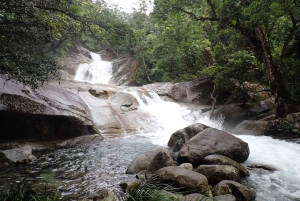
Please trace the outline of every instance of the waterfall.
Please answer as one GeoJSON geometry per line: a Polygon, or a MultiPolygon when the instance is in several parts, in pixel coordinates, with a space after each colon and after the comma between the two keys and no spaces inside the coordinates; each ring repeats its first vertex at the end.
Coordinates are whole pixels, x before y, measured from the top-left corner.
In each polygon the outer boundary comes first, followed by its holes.
{"type": "Polygon", "coordinates": [[[93,84],[100,83],[104,84],[108,84],[110,79],[112,75],[112,66],[111,62],[103,61],[101,60],[101,56],[98,54],[91,52],[91,56],[93,61],[89,63],[80,64],[76,73],[74,80],[85,82],[88,82],[93,84]]]}

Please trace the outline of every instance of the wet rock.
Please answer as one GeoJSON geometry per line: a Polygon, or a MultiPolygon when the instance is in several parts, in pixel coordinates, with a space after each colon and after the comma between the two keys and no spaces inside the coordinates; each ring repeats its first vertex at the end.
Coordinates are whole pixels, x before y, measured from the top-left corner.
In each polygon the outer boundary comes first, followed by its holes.
{"type": "Polygon", "coordinates": [[[202,162],[205,157],[212,154],[218,154],[226,156],[238,162],[242,162],[246,161],[249,155],[249,148],[247,143],[240,139],[228,133],[212,128],[208,128],[203,131],[192,138],[181,148],[178,154],[178,163],[191,163],[194,167],[198,167],[202,162]]]}
{"type": "Polygon", "coordinates": [[[206,176],[210,185],[215,185],[221,181],[224,180],[231,180],[239,182],[241,181],[240,174],[238,170],[235,167],[227,165],[201,165],[197,168],[196,172],[200,173],[206,176]]]}
{"type": "Polygon", "coordinates": [[[170,166],[174,166],[175,164],[171,155],[168,150],[163,150],[159,152],[158,152],[150,163],[148,169],[147,167],[146,176],[149,177],[155,173],[158,170],[164,167],[170,166]]]}
{"type": "Polygon", "coordinates": [[[65,147],[78,145],[81,144],[85,144],[98,142],[103,140],[103,137],[101,135],[97,134],[93,135],[89,135],[81,136],[67,140],[65,140],[61,142],[56,142],[56,147],[61,148],[65,147]]]}
{"type": "Polygon", "coordinates": [[[135,158],[129,166],[127,170],[126,169],[126,174],[135,174],[147,169],[149,166],[149,165],[154,158],[161,150],[153,150],[151,151],[150,151],[140,154],[137,156],[135,158]]]}
{"type": "Polygon", "coordinates": [[[124,193],[128,193],[133,189],[139,185],[141,184],[141,180],[132,180],[134,181],[124,182],[119,184],[119,185],[122,189],[124,193]]]}
{"type": "Polygon", "coordinates": [[[214,199],[210,198],[198,193],[192,193],[194,194],[190,194],[183,196],[185,197],[180,198],[180,200],[178,201],[203,201],[201,200],[206,201],[214,201],[214,199]]]}
{"type": "Polygon", "coordinates": [[[115,201],[116,199],[116,198],[114,194],[114,193],[107,189],[103,189],[101,190],[96,193],[94,193],[79,199],[79,201],[115,201]]]}
{"type": "Polygon", "coordinates": [[[172,134],[169,140],[168,145],[171,148],[175,151],[176,151],[180,150],[187,141],[197,134],[203,131],[204,129],[209,128],[209,127],[200,123],[196,123],[179,130],[172,134]]]}
{"type": "Polygon", "coordinates": [[[190,163],[184,163],[182,164],[178,167],[184,168],[188,170],[193,170],[193,165],[190,163]]]}
{"type": "Polygon", "coordinates": [[[171,94],[170,94],[173,99],[178,101],[181,102],[190,103],[194,103],[203,105],[210,104],[211,101],[210,94],[213,90],[213,84],[211,78],[199,78],[199,79],[188,82],[182,82],[174,84],[171,89],[171,94]]]}
{"type": "Polygon", "coordinates": [[[233,195],[229,194],[225,194],[227,195],[222,195],[216,196],[213,198],[217,201],[236,201],[236,199],[233,195]]]}
{"type": "MultiPolygon", "coordinates": [[[[157,82],[159,83],[154,83],[146,85],[145,85],[142,87],[149,91],[153,91],[157,93],[158,95],[163,96],[170,96],[172,85],[173,87],[173,83],[169,82],[157,82]]],[[[173,100],[172,98],[171,100],[173,100]]]]}
{"type": "Polygon", "coordinates": [[[199,173],[193,171],[178,167],[174,167],[170,166],[158,170],[154,175],[147,180],[147,182],[159,182],[161,183],[170,185],[175,188],[179,188],[180,191],[185,192],[189,192],[191,193],[196,192],[201,193],[205,193],[209,190],[210,186],[208,184],[207,178],[203,175],[199,173]]]}
{"type": "Polygon", "coordinates": [[[26,146],[25,146],[21,148],[8,149],[8,150],[1,151],[5,156],[7,159],[13,162],[27,162],[31,161],[35,159],[35,156],[32,155],[32,149],[30,147],[26,146]]]}
{"type": "Polygon", "coordinates": [[[224,180],[217,184],[212,190],[214,196],[224,195],[228,194],[232,194],[236,199],[238,201],[251,201],[255,200],[255,193],[251,190],[249,189],[245,186],[236,182],[232,181],[224,180]]]}
{"type": "Polygon", "coordinates": [[[266,165],[260,165],[259,164],[255,165],[247,166],[250,168],[261,169],[269,171],[277,171],[277,169],[273,167],[266,165]]]}
{"type": "Polygon", "coordinates": [[[247,107],[243,107],[240,105],[229,105],[227,106],[223,106],[216,109],[211,117],[214,119],[219,119],[217,118],[222,117],[224,121],[223,120],[223,125],[225,128],[225,129],[230,131],[234,128],[240,123],[244,120],[249,118],[248,113],[248,109],[247,107]]]}
{"type": "Polygon", "coordinates": [[[233,130],[232,132],[233,134],[252,135],[258,136],[261,135],[269,135],[272,131],[271,129],[273,125],[274,127],[275,121],[264,121],[246,120],[236,126],[233,130]]]}
{"type": "Polygon", "coordinates": [[[221,155],[213,154],[215,155],[210,155],[205,157],[203,160],[202,164],[204,165],[209,164],[228,165],[230,165],[238,169],[242,177],[245,177],[250,175],[248,170],[243,166],[235,161],[225,156],[221,155]]]}
{"type": "Polygon", "coordinates": [[[118,86],[130,86],[134,85],[134,83],[132,77],[136,70],[138,66],[138,62],[132,57],[125,57],[114,61],[112,64],[113,64],[112,71],[112,76],[110,82],[111,83],[118,86]]]}

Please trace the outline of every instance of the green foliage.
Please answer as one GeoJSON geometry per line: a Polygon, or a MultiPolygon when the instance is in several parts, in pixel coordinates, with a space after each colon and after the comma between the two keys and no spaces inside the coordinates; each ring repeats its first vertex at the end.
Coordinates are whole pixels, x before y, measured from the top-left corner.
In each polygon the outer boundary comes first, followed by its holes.
{"type": "Polygon", "coordinates": [[[54,201],[59,200],[59,198],[56,194],[52,192],[48,192],[45,190],[44,192],[40,193],[32,189],[32,188],[28,182],[29,181],[23,180],[25,181],[19,182],[20,183],[15,182],[11,185],[9,189],[0,191],[0,200],[3,201],[54,201]]]}
{"type": "MultiPolygon", "coordinates": [[[[50,0],[46,1],[42,0],[23,1],[15,0],[2,0],[0,6],[0,74],[4,74],[9,79],[14,79],[19,82],[21,82],[34,88],[41,86],[45,82],[58,78],[56,71],[60,69],[60,65],[57,62],[58,57],[63,57],[74,44],[86,44],[89,48],[97,40],[99,44],[108,44],[113,45],[119,43],[122,37],[130,31],[124,22],[114,16],[110,9],[108,9],[103,1],[77,0],[68,1],[66,0],[50,0]]],[[[95,45],[92,49],[96,49],[95,45]]]]}

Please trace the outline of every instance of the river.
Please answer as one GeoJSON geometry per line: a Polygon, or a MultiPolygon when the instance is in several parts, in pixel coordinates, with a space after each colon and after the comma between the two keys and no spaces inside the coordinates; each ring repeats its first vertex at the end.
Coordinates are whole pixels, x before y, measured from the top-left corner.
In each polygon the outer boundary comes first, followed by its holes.
{"type": "MultiPolygon", "coordinates": [[[[156,93],[151,91],[147,94],[139,95],[134,88],[125,88],[124,92],[129,93],[135,97],[140,105],[138,110],[142,110],[149,115],[140,118],[140,123],[145,129],[134,135],[127,135],[123,138],[118,138],[108,139],[98,143],[90,145],[82,145],[67,149],[53,150],[46,153],[41,153],[38,157],[39,163],[53,163],[50,167],[42,172],[33,176],[57,187],[65,195],[92,193],[104,187],[114,190],[119,190],[118,184],[125,181],[133,179],[135,175],[126,175],[125,172],[127,167],[137,154],[159,147],[167,147],[167,143],[171,134],[177,130],[197,122],[222,130],[222,118],[217,121],[212,121],[198,110],[194,112],[183,104],[174,103],[162,100],[156,93]]],[[[255,189],[257,201],[293,201],[300,200],[300,145],[282,140],[277,140],[270,137],[262,136],[237,135],[250,145],[250,155],[247,161],[242,164],[245,166],[262,165],[266,165],[277,170],[275,172],[257,168],[249,168],[250,173],[250,177],[246,178],[246,182],[255,189]]],[[[79,67],[75,80],[93,83],[101,83],[108,84],[111,76],[111,63],[102,61],[99,55],[92,53],[92,56],[95,61],[89,64],[85,64],[79,67]]],[[[0,176],[4,178],[5,172],[0,176]]],[[[29,167],[20,167],[24,169],[29,167]]]]}

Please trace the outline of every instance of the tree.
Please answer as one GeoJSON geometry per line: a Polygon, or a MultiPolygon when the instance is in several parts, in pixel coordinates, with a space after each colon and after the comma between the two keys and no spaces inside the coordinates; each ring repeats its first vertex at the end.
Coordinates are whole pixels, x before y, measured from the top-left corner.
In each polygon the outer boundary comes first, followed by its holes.
{"type": "Polygon", "coordinates": [[[128,27],[124,23],[118,19],[112,18],[110,10],[106,8],[104,2],[100,1],[94,2],[90,0],[34,0],[30,1],[20,0],[2,0],[0,6],[0,74],[6,75],[7,79],[13,79],[26,85],[36,88],[40,86],[45,82],[58,78],[57,70],[61,67],[57,62],[57,55],[59,48],[65,48],[65,50],[72,46],[72,42],[84,35],[87,36],[97,38],[101,40],[103,35],[107,39],[108,33],[111,35],[110,39],[117,38],[130,32],[128,27]],[[69,44],[64,46],[63,44],[69,44]]]}
{"type": "MultiPolygon", "coordinates": [[[[227,31],[234,33],[234,35],[239,36],[238,40],[229,41],[231,44],[242,45],[235,50],[241,53],[235,59],[241,59],[246,62],[246,60],[254,56],[256,61],[248,68],[255,69],[261,69],[259,64],[263,64],[264,76],[267,81],[268,89],[274,94],[276,106],[276,112],[278,116],[284,115],[284,104],[288,102],[299,102],[300,85],[293,81],[299,74],[299,52],[300,2],[297,0],[289,0],[285,1],[277,0],[267,0],[263,1],[257,0],[247,1],[236,1],[230,0],[226,1],[216,0],[215,1],[209,0],[195,1],[189,0],[185,1],[173,0],[164,1],[160,0],[155,0],[155,13],[163,18],[166,15],[174,15],[178,13],[183,13],[191,17],[194,21],[201,22],[205,22],[209,21],[218,26],[218,32],[227,31]],[[243,44],[239,43],[242,41],[240,37],[244,40],[243,44]],[[257,60],[258,64],[253,65],[257,60]]],[[[215,48],[222,46],[227,48],[230,44],[225,45],[222,41],[216,44],[215,48]]],[[[235,79],[234,80],[240,79],[237,77],[229,76],[225,78],[225,80],[235,79]]],[[[215,65],[215,72],[221,66],[215,65]]],[[[236,72],[237,68],[232,70],[236,72]]]]}

